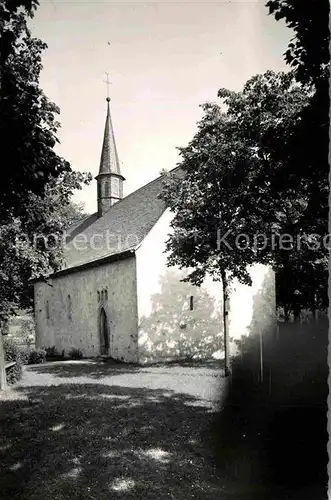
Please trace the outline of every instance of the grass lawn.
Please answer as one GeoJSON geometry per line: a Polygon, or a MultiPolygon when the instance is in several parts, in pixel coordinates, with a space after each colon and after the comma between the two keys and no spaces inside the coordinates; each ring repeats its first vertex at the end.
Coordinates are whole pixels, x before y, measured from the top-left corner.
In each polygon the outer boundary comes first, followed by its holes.
{"type": "MultiPolygon", "coordinates": [[[[219,411],[224,393],[224,380],[218,363],[148,367],[143,368],[98,362],[80,361],[66,361],[26,367],[23,379],[9,393],[0,395],[0,499],[5,500],[119,499],[184,500],[324,500],[323,485],[294,489],[280,488],[271,482],[261,480],[260,473],[264,468],[261,460],[263,444],[260,437],[253,438],[241,433],[248,413],[246,407],[247,393],[239,409],[219,411]]],[[[302,421],[303,412],[299,411],[284,437],[281,428],[273,432],[277,441],[285,448],[274,454],[282,463],[291,450],[285,442],[292,437],[287,434],[302,421]]],[[[297,453],[288,467],[296,469],[297,453]]],[[[303,421],[309,433],[311,429],[308,416],[303,421]]],[[[289,423],[286,416],[283,427],[289,423]]]]}
{"type": "MultiPolygon", "coordinates": [[[[16,387],[10,398],[2,399],[0,406],[0,420],[1,432],[0,459],[2,466],[0,486],[2,500],[79,499],[173,499],[178,500],[192,498],[211,500],[236,498],[229,490],[214,464],[211,444],[208,440],[208,431],[213,414],[208,406],[204,406],[199,398],[181,393],[180,375],[172,375],[174,388],[177,382],[178,390],[150,388],[151,373],[140,371],[133,367],[124,368],[120,366],[108,367],[104,364],[93,364],[83,368],[79,362],[60,365],[52,362],[51,366],[40,366],[28,368],[23,384],[16,387]],[[143,372],[145,377],[139,382],[143,372]]],[[[182,375],[184,386],[191,377],[187,374],[182,375]]],[[[165,376],[159,367],[160,386],[165,376]]]]}

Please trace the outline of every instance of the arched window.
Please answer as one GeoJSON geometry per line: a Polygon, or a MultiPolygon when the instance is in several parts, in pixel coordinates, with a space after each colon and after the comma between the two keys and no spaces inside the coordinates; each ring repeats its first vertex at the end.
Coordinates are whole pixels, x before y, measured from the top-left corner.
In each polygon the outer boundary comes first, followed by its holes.
{"type": "Polygon", "coordinates": [[[99,303],[100,301],[100,293],[101,292],[97,291],[97,299],[99,303]]]}
{"type": "Polygon", "coordinates": [[[72,296],[68,295],[67,300],[68,319],[71,320],[72,318],[72,304],[71,297],[72,296]]]}
{"type": "Polygon", "coordinates": [[[109,350],[109,330],[107,316],[105,312],[104,308],[101,308],[100,314],[100,318],[99,322],[100,326],[100,354],[103,355],[107,355],[109,350]]]}
{"type": "Polygon", "coordinates": [[[46,318],[49,319],[50,319],[50,312],[49,305],[49,301],[46,301],[46,318]]]}
{"type": "Polygon", "coordinates": [[[106,288],[104,294],[105,292],[105,300],[108,300],[108,291],[106,288]]]}

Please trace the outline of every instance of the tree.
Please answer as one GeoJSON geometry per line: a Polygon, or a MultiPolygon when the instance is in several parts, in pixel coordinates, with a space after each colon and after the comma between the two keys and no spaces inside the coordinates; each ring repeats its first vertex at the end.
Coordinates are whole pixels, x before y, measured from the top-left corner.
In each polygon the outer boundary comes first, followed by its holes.
{"type": "Polygon", "coordinates": [[[60,249],[46,248],[42,238],[37,239],[36,234],[57,238],[73,217],[77,220],[71,201],[72,193],[91,181],[91,175],[72,171],[68,162],[56,154],[54,147],[58,141],[56,134],[60,126],[54,117],[60,113],[58,107],[47,99],[39,85],[39,79],[42,68],[41,60],[42,52],[48,46],[40,40],[32,37],[27,25],[27,18],[32,17],[39,3],[33,0],[5,0],[0,7],[0,22],[2,29],[0,33],[0,121],[1,155],[8,160],[8,168],[3,173],[0,191],[0,214],[1,218],[0,235],[1,246],[0,251],[2,264],[0,282],[3,290],[0,308],[0,320],[4,320],[17,308],[25,305],[26,299],[30,301],[31,292],[25,295],[28,281],[38,273],[46,274],[60,265],[60,249]]]}
{"type": "Polygon", "coordinates": [[[27,17],[33,17],[34,9],[39,5],[37,1],[23,1],[7,0],[0,5],[0,87],[1,91],[0,100],[0,122],[1,154],[7,163],[7,168],[5,173],[2,177],[0,192],[0,210],[2,221],[6,214],[10,217],[14,210],[16,215],[25,210],[25,201],[30,192],[40,196],[45,196],[44,188],[51,180],[71,171],[69,163],[55,153],[54,147],[58,141],[56,134],[60,126],[54,117],[60,113],[58,107],[53,103],[49,101],[39,86],[39,77],[42,69],[41,54],[48,46],[40,40],[33,38],[27,26],[27,17]]]}
{"type": "Polygon", "coordinates": [[[63,214],[62,215],[64,219],[66,222],[66,226],[69,227],[69,226],[77,223],[88,217],[91,214],[89,214],[85,212],[85,205],[83,202],[77,203],[71,202],[69,205],[62,207],[63,214]]]}
{"type": "Polygon", "coordinates": [[[62,265],[63,235],[66,228],[73,223],[84,217],[80,207],[69,201],[73,191],[80,188],[82,183],[89,183],[89,176],[80,173],[72,172],[60,177],[45,187],[47,194],[43,197],[38,196],[31,193],[29,198],[26,202],[26,212],[19,217],[13,217],[4,224],[0,224],[0,251],[2,266],[0,277],[0,286],[2,290],[2,299],[0,303],[0,320],[5,321],[11,314],[15,314],[18,307],[28,308],[32,306],[33,296],[33,286],[31,280],[39,276],[47,277],[51,273],[59,269],[62,265]]]}
{"type": "Polygon", "coordinates": [[[276,21],[284,19],[288,27],[294,29],[294,35],[284,55],[287,64],[293,68],[298,81],[305,83],[313,83],[317,88],[321,81],[328,80],[329,68],[328,68],[330,56],[329,53],[329,16],[330,6],[328,0],[305,0],[303,3],[296,0],[269,0],[266,4],[270,15],[274,15],[276,21]]]}
{"type": "MultiPolygon", "coordinates": [[[[3,169],[0,191],[0,287],[1,291],[0,312],[0,320],[1,324],[7,321],[8,317],[16,312],[17,308],[31,305],[32,296],[31,279],[37,276],[45,276],[61,267],[62,248],[60,239],[63,229],[68,225],[70,202],[74,191],[89,183],[92,175],[73,171],[68,162],[56,154],[54,147],[58,141],[56,134],[60,125],[54,118],[60,113],[58,107],[47,99],[39,85],[39,78],[42,67],[41,60],[42,51],[47,47],[41,40],[32,37],[27,25],[27,20],[38,6],[38,2],[33,0],[6,0],[0,4],[0,141],[1,155],[8,168],[3,169]]],[[[2,389],[5,384],[2,339],[0,334],[0,385],[2,389]]]]}
{"type": "MultiPolygon", "coordinates": [[[[330,38],[329,27],[329,12],[330,8],[328,0],[308,0],[304,2],[298,2],[294,0],[269,0],[266,5],[271,15],[277,20],[285,20],[286,24],[294,30],[294,35],[284,55],[287,64],[291,67],[296,80],[311,88],[312,95],[308,105],[304,107],[300,115],[296,129],[288,146],[288,155],[298,168],[298,178],[311,180],[307,183],[309,203],[306,211],[311,220],[316,219],[315,228],[319,234],[327,235],[328,227],[329,165],[328,161],[329,141],[329,45],[330,38]]],[[[327,289],[327,263],[326,254],[322,252],[323,255],[316,256],[316,261],[303,266],[303,259],[292,259],[291,268],[280,268],[278,274],[278,298],[284,307],[293,311],[307,306],[315,312],[316,307],[324,308],[328,306],[327,289]],[[289,280],[297,284],[289,289],[289,280]]]]}
{"type": "MultiPolygon", "coordinates": [[[[176,174],[165,176],[163,198],[174,213],[172,231],[165,248],[169,253],[168,264],[193,269],[187,279],[198,286],[207,272],[223,283],[224,303],[227,302],[229,287],[233,278],[237,278],[241,283],[252,284],[247,267],[255,263],[272,264],[275,270],[283,266],[289,255],[299,255],[295,240],[303,231],[310,235],[317,222],[308,212],[311,179],[300,175],[299,165],[294,164],[289,153],[289,148],[303,108],[308,105],[311,97],[310,89],[296,82],[292,74],[268,72],[253,77],[246,83],[242,92],[233,92],[223,88],[218,92],[221,104],[209,103],[203,105],[204,116],[198,124],[198,131],[187,147],[179,149],[182,160],[179,165],[184,174],[179,183],[176,174]],[[290,248],[283,248],[281,234],[290,234],[294,242],[290,248]]],[[[305,254],[312,262],[317,258],[307,240],[303,246],[305,254]]],[[[226,312],[226,307],[224,313],[224,330],[226,335],[226,312]]]]}

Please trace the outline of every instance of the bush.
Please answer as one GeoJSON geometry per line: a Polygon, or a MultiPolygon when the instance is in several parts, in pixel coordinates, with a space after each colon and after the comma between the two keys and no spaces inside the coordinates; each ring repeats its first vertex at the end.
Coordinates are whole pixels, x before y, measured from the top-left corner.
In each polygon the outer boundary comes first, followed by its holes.
{"type": "Polygon", "coordinates": [[[46,347],[45,350],[46,354],[46,358],[48,358],[59,357],[60,355],[57,350],[55,346],[50,346],[52,347],[46,347]]]}
{"type": "Polygon", "coordinates": [[[20,350],[20,355],[22,364],[25,365],[29,364],[29,359],[31,351],[31,349],[27,348],[20,350]]]}
{"type": "Polygon", "coordinates": [[[65,359],[64,352],[64,350],[63,349],[61,354],[58,350],[57,350],[55,346],[50,346],[48,347],[44,347],[44,349],[46,352],[46,360],[51,361],[60,361],[65,359]]]}
{"type": "Polygon", "coordinates": [[[28,360],[28,364],[40,364],[44,362],[46,358],[46,351],[43,349],[32,349],[30,352],[28,360]]]}
{"type": "Polygon", "coordinates": [[[81,350],[77,348],[72,348],[69,352],[69,357],[72,359],[81,359],[83,358],[83,354],[81,350]]]}
{"type": "Polygon", "coordinates": [[[36,342],[35,341],[35,324],[34,319],[31,317],[27,319],[23,319],[21,323],[21,327],[19,333],[20,338],[24,339],[24,340],[28,346],[32,343],[36,342]]]}
{"type": "Polygon", "coordinates": [[[3,343],[5,355],[5,362],[15,361],[16,363],[14,366],[6,369],[6,376],[8,384],[13,384],[21,379],[22,373],[22,366],[21,353],[17,345],[11,341],[3,338],[3,343]]]}

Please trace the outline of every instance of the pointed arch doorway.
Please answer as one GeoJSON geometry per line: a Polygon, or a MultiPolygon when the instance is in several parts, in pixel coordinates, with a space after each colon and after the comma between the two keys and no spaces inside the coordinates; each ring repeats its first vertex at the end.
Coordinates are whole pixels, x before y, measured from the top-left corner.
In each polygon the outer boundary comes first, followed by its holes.
{"type": "Polygon", "coordinates": [[[108,321],[106,313],[103,307],[102,307],[100,311],[99,331],[100,343],[100,354],[103,355],[109,355],[110,340],[109,331],[108,321]]]}

